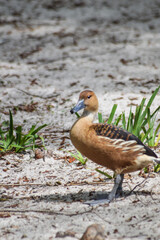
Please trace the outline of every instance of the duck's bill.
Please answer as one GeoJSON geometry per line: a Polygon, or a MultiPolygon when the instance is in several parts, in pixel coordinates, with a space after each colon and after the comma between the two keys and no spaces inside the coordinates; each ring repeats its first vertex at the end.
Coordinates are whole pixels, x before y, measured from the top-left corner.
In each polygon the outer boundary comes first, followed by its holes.
{"type": "Polygon", "coordinates": [[[72,114],[77,112],[82,109],[85,108],[84,100],[82,99],[83,100],[79,100],[75,107],[70,110],[70,111],[72,114]]]}

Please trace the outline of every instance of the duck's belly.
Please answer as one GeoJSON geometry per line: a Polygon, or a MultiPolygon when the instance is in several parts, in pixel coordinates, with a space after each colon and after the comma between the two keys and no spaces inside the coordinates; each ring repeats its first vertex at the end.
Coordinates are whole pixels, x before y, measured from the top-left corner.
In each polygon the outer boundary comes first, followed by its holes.
{"type": "Polygon", "coordinates": [[[89,143],[82,141],[78,141],[78,140],[71,137],[71,140],[76,149],[83,155],[98,164],[108,168],[118,173],[127,173],[137,171],[143,168],[149,164],[151,163],[150,157],[144,154],[137,158],[133,156],[123,155],[122,154],[111,147],[103,147],[101,143],[94,143],[94,138],[92,143],[92,145],[90,141],[89,143]],[[143,155],[143,160],[142,162],[142,157],[143,155]]]}
{"type": "Polygon", "coordinates": [[[82,154],[91,160],[98,164],[108,168],[114,171],[117,169],[120,169],[126,167],[126,165],[132,165],[126,162],[121,162],[120,159],[120,155],[119,157],[117,153],[117,159],[113,150],[114,149],[105,149],[100,145],[102,144],[91,144],[86,142],[84,143],[83,141],[79,141],[76,139],[71,138],[71,140],[76,149],[82,154]]]}

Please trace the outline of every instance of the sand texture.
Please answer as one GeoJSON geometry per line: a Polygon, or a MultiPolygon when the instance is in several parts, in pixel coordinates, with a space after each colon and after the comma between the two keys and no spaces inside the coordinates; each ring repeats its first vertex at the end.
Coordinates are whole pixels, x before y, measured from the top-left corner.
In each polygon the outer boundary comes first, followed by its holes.
{"type": "MultiPolygon", "coordinates": [[[[0,0],[0,112],[1,122],[9,118],[8,111],[12,109],[15,126],[22,125],[25,132],[34,124],[40,125],[45,123],[49,124],[42,132],[45,139],[46,150],[39,159],[32,151],[25,153],[4,155],[0,160],[0,240],[15,240],[19,239],[34,240],[79,240],[90,224],[100,224],[104,230],[105,239],[113,240],[119,239],[127,240],[132,239],[153,240],[160,239],[160,174],[151,174],[146,179],[137,172],[130,176],[126,175],[123,186],[125,196],[109,204],[92,207],[84,204],[85,201],[92,199],[101,193],[107,194],[113,188],[113,181],[93,170],[97,167],[102,170],[107,170],[88,160],[86,166],[82,166],[78,161],[71,161],[68,151],[76,152],[69,139],[69,131],[77,116],[70,114],[70,110],[78,100],[79,91],[88,88],[94,90],[99,98],[100,107],[99,112],[103,113],[103,117],[107,120],[113,104],[118,104],[116,116],[124,110],[128,115],[131,104],[134,109],[144,96],[148,100],[152,93],[160,83],[160,2],[156,0],[135,1],[121,0],[106,1],[102,0],[95,1],[91,0],[10,0],[6,1],[0,0]]],[[[160,105],[160,92],[153,103],[151,112],[160,105]]],[[[154,150],[160,156],[160,147],[154,150]]],[[[160,116],[157,115],[156,126],[160,120],[160,116]]]]}

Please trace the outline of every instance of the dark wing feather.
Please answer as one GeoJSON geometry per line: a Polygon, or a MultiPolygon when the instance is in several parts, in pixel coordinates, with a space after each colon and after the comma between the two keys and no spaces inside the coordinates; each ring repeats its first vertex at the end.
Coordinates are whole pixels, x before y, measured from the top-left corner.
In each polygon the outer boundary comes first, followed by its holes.
{"type": "Polygon", "coordinates": [[[107,137],[113,139],[122,139],[126,141],[134,140],[136,141],[138,145],[143,145],[146,151],[146,153],[144,154],[158,158],[158,156],[148,147],[141,142],[141,140],[134,135],[123,129],[114,125],[108,124],[93,124],[93,127],[95,131],[98,136],[102,136],[107,137]]]}

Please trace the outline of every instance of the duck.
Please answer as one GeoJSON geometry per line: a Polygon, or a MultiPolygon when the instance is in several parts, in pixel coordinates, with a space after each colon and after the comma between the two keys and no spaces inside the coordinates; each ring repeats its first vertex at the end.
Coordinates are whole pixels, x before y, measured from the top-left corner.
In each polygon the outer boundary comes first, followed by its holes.
{"type": "Polygon", "coordinates": [[[79,99],[76,105],[70,110],[71,114],[76,113],[83,109],[83,113],[76,121],[71,128],[70,133],[70,138],[72,143],[77,150],[83,155],[94,162],[113,171],[114,173],[114,184],[113,188],[109,194],[107,198],[94,200],[94,201],[85,202],[91,205],[111,202],[118,197],[122,195],[122,185],[124,177],[124,174],[134,172],[142,169],[150,164],[160,163],[160,160],[154,151],[153,151],[147,146],[141,142],[141,140],[131,133],[121,128],[111,124],[103,123],[94,123],[94,120],[98,112],[99,103],[96,94],[91,90],[84,90],[79,94],[79,99]]]}

